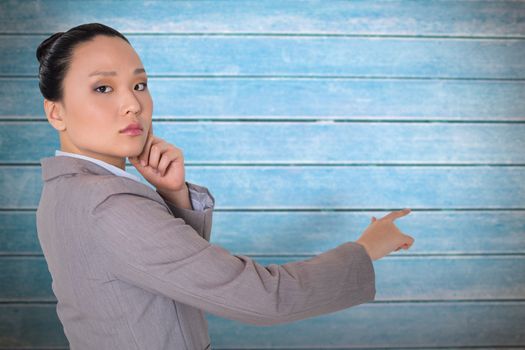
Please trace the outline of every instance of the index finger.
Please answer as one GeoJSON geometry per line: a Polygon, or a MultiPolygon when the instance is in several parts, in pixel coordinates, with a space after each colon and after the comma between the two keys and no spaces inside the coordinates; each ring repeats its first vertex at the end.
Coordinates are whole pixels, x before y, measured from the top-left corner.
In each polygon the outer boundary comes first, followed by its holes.
{"type": "Polygon", "coordinates": [[[147,164],[149,163],[149,154],[151,145],[153,141],[153,125],[151,120],[149,127],[148,133],[142,152],[140,153],[138,157],[139,161],[144,161],[146,165],[147,164]]]}
{"type": "Polygon", "coordinates": [[[392,212],[383,217],[382,219],[389,219],[393,221],[394,220],[403,216],[408,215],[411,211],[411,209],[407,208],[405,208],[405,209],[397,211],[392,212]]]}

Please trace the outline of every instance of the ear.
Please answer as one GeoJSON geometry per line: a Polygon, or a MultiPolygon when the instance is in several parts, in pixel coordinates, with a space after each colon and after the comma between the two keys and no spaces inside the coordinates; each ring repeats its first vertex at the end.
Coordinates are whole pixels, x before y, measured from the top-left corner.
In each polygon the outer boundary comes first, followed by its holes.
{"type": "Polygon", "coordinates": [[[44,108],[46,116],[48,121],[56,130],[61,131],[66,130],[66,126],[65,121],[63,117],[63,110],[62,105],[58,102],[51,101],[44,98],[44,108]]]}

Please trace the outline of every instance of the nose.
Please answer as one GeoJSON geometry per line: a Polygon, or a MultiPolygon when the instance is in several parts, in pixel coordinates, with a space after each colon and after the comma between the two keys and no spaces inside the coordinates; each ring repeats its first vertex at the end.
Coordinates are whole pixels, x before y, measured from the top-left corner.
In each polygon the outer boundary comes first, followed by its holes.
{"type": "Polygon", "coordinates": [[[123,98],[123,102],[122,107],[123,108],[122,115],[126,115],[130,112],[136,114],[140,113],[141,109],[141,105],[135,94],[135,92],[127,92],[123,98]]]}

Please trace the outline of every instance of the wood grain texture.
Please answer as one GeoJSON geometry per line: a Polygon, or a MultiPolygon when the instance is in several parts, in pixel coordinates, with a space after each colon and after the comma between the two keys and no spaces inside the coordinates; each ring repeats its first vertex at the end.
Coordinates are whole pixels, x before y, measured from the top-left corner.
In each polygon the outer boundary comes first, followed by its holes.
{"type": "MultiPolygon", "coordinates": [[[[57,135],[45,118],[37,77],[36,46],[49,35],[82,23],[99,22],[110,25],[126,35],[141,58],[150,78],[148,85],[154,101],[154,130],[158,135],[184,150],[187,180],[208,187],[217,200],[211,241],[236,254],[249,255],[264,265],[306,259],[346,241],[356,240],[374,216],[380,217],[395,209],[412,208],[412,214],[396,222],[399,228],[416,239],[410,251],[401,250],[375,262],[377,297],[374,302],[326,315],[284,325],[257,327],[207,314],[214,349],[370,349],[525,348],[525,55],[525,1],[237,1],[101,1],[0,1],[0,169],[0,349],[67,349],[67,342],[57,317],[51,280],[36,234],[35,213],[41,191],[40,158],[52,156],[59,145],[57,135]]],[[[128,171],[141,177],[128,162],[128,171]]]]}
{"type": "Polygon", "coordinates": [[[523,37],[525,32],[523,17],[525,5],[522,1],[505,0],[501,1],[467,0],[463,1],[433,0],[427,1],[376,1],[372,4],[365,0],[349,1],[306,1],[274,0],[261,2],[254,0],[232,1],[165,1],[161,0],[137,1],[131,6],[121,1],[92,0],[88,2],[73,2],[65,0],[42,1],[30,0],[19,3],[15,0],[1,2],[0,31],[8,33],[36,33],[60,31],[78,24],[96,20],[117,27],[120,32],[143,32],[155,35],[159,33],[216,33],[299,34],[406,35],[436,36],[434,35],[475,37],[484,36],[523,37]],[[68,15],[58,17],[59,12],[68,15]]]}
{"type": "MultiPolygon", "coordinates": [[[[217,349],[334,349],[399,348],[431,349],[433,344],[438,344],[444,348],[456,348],[461,347],[491,349],[520,348],[525,340],[521,326],[525,321],[525,304],[521,301],[510,302],[486,301],[477,302],[375,303],[361,305],[338,312],[291,323],[268,327],[247,325],[231,320],[227,320],[208,314],[210,336],[217,349]]],[[[41,348],[50,349],[67,348],[67,341],[61,330],[61,326],[56,315],[55,304],[13,304],[0,306],[0,321],[4,330],[0,341],[4,349],[14,349],[41,348]]]]}
{"type": "MultiPolygon", "coordinates": [[[[512,301],[520,299],[525,292],[525,277],[522,271],[525,270],[525,257],[513,255],[505,256],[414,256],[400,256],[373,262],[376,275],[376,302],[394,301],[473,300],[485,300],[512,301]]],[[[0,258],[3,272],[0,276],[0,302],[45,301],[56,301],[51,289],[51,280],[44,257],[5,256],[0,258]]],[[[263,265],[282,264],[293,261],[306,259],[310,256],[300,256],[296,257],[253,257],[256,261],[263,265]]],[[[237,255],[243,255],[242,252],[231,252],[237,255]]],[[[274,251],[267,249],[269,253],[274,251]]]]}
{"type": "MultiPolygon", "coordinates": [[[[293,210],[276,208],[272,209],[256,210],[246,208],[227,210],[217,208],[214,213],[211,241],[233,252],[257,257],[272,256],[296,256],[303,257],[323,252],[347,241],[357,239],[362,231],[369,225],[371,216],[381,217],[387,214],[389,210],[331,210],[327,209],[293,210]],[[253,222],[258,222],[255,228],[253,222]]],[[[477,255],[490,257],[497,255],[505,256],[512,255],[519,257],[525,249],[525,241],[522,234],[525,229],[523,210],[436,209],[430,210],[421,209],[412,211],[408,218],[397,220],[396,225],[403,231],[416,237],[416,242],[409,251],[397,251],[383,259],[387,260],[392,256],[446,256],[477,255]]],[[[0,234],[0,256],[41,255],[42,253],[37,237],[34,209],[23,211],[15,210],[0,212],[0,220],[3,224],[0,234]]]]}
{"type": "MultiPolygon", "coordinates": [[[[187,166],[202,165],[283,165],[287,164],[336,165],[393,165],[397,164],[426,166],[435,165],[525,165],[525,124],[495,123],[399,122],[384,122],[278,121],[243,122],[239,121],[203,121],[197,122],[153,121],[155,134],[182,149],[187,166]],[[201,143],[194,140],[206,140],[201,143]]],[[[0,157],[4,164],[39,164],[40,159],[54,154],[55,150],[60,148],[57,132],[47,122],[0,122],[0,134],[3,146],[0,150],[0,157]],[[20,144],[30,144],[34,147],[21,147],[20,144]]],[[[128,171],[133,168],[128,160],[128,171]]]]}
{"type": "MultiPolygon", "coordinates": [[[[365,37],[316,37],[294,36],[204,36],[180,35],[160,36],[154,40],[147,34],[130,34],[128,39],[139,55],[147,70],[149,76],[239,77],[252,76],[268,77],[272,76],[317,77],[325,79],[329,77],[347,77],[351,79],[363,76],[380,78],[387,77],[432,79],[523,79],[525,75],[525,63],[522,56],[525,51],[525,41],[520,39],[477,39],[415,38],[411,37],[372,39],[365,37]]],[[[34,57],[34,49],[47,35],[12,35],[5,35],[0,44],[0,50],[6,53],[3,59],[5,63],[0,68],[0,74],[33,77],[38,70],[38,62],[34,57]]]]}

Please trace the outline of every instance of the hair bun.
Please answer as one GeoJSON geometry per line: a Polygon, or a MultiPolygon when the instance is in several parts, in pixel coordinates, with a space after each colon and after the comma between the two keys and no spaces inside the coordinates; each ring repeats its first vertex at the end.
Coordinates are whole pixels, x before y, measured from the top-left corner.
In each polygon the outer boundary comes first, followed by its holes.
{"type": "Polygon", "coordinates": [[[57,32],[52,35],[43,41],[38,47],[36,51],[36,56],[39,62],[42,63],[42,59],[46,56],[52,45],[58,38],[62,36],[65,32],[57,32]]]}
{"type": "Polygon", "coordinates": [[[130,42],[125,36],[115,29],[101,23],[89,23],[81,24],[66,31],[57,32],[44,39],[35,50],[35,55],[39,63],[38,70],[38,85],[43,97],[50,101],[62,101],[64,97],[64,80],[73,60],[75,48],[81,43],[87,42],[100,35],[120,38],[131,46],[130,42]]]}

